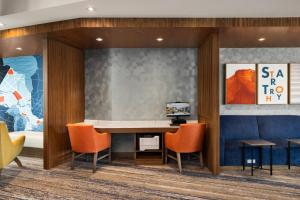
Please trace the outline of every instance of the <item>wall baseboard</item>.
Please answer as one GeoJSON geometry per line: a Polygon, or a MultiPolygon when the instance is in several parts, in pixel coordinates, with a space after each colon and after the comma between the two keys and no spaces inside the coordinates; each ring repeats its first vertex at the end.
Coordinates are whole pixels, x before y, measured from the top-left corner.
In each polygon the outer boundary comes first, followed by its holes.
{"type": "Polygon", "coordinates": [[[41,148],[25,147],[24,146],[22,153],[21,151],[20,156],[29,157],[39,158],[43,158],[43,149],[41,148]]]}
{"type": "Polygon", "coordinates": [[[112,152],[112,157],[113,161],[115,158],[116,160],[119,159],[127,159],[134,160],[135,153],[133,152],[112,152]]]}

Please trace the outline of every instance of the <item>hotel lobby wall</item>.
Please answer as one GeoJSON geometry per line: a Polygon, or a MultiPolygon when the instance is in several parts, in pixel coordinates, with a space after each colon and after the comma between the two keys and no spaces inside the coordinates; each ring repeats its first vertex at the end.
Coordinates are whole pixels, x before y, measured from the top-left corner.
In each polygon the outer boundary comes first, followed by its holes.
{"type": "Polygon", "coordinates": [[[300,48],[221,48],[220,51],[220,96],[221,98],[220,115],[300,115],[300,105],[224,105],[225,87],[224,77],[225,69],[225,64],[230,63],[244,63],[249,64],[254,63],[276,63],[280,64],[289,63],[300,63],[300,48]]]}
{"type": "Polygon", "coordinates": [[[44,82],[44,161],[44,168],[49,169],[67,161],[71,159],[71,146],[66,124],[82,122],[84,118],[84,52],[81,50],[64,43],[52,39],[48,39],[44,41],[43,49],[44,48],[43,56],[44,82]]]}
{"type": "MultiPolygon", "coordinates": [[[[191,108],[192,116],[186,119],[197,119],[197,49],[189,48],[113,48],[109,49],[103,49],[87,50],[85,53],[85,78],[86,82],[85,95],[85,119],[110,120],[170,120],[166,117],[165,110],[165,103],[172,101],[187,101],[191,103],[191,108]]],[[[134,137],[116,137],[113,138],[113,151],[132,151],[127,145],[134,137]]]]}
{"type": "Polygon", "coordinates": [[[191,103],[192,113],[191,119],[196,119],[197,96],[196,91],[196,81],[197,49],[129,49],[113,48],[111,49],[104,49],[90,50],[86,51],[86,118],[90,119],[115,120],[161,120],[168,119],[165,114],[165,103],[172,101],[188,101],[191,103]]]}

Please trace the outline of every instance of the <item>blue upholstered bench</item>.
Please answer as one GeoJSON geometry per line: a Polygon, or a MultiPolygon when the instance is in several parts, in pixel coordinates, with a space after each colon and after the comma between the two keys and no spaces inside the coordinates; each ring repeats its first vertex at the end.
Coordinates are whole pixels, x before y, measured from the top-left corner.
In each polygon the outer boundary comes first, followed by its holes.
{"type": "MultiPolygon", "coordinates": [[[[240,140],[253,139],[263,139],[271,141],[277,144],[273,151],[273,163],[279,165],[287,164],[287,139],[294,138],[300,138],[300,116],[284,115],[256,116],[227,115],[223,116],[221,116],[220,145],[220,161],[222,166],[228,166],[241,165],[241,157],[240,140]]],[[[300,162],[300,149],[293,152],[291,159],[295,162],[300,162]]],[[[269,153],[267,150],[263,152],[264,164],[268,164],[269,160],[269,153]]],[[[250,154],[246,151],[246,159],[250,158],[250,154]]]]}
{"type": "Polygon", "coordinates": [[[221,165],[241,165],[241,157],[240,140],[249,139],[259,139],[259,133],[258,129],[256,116],[221,116],[221,127],[220,136],[221,140],[220,145],[220,151],[221,165]]]}

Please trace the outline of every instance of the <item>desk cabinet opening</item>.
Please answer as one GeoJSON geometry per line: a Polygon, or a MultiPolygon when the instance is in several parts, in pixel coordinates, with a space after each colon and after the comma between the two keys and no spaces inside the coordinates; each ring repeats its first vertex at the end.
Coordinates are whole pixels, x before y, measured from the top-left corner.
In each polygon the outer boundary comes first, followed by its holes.
{"type": "Polygon", "coordinates": [[[163,148],[164,150],[163,143],[163,133],[144,133],[142,134],[136,134],[135,137],[135,147],[136,145],[135,152],[135,158],[136,164],[163,164],[164,162],[164,157],[163,152],[164,154],[163,148]]]}

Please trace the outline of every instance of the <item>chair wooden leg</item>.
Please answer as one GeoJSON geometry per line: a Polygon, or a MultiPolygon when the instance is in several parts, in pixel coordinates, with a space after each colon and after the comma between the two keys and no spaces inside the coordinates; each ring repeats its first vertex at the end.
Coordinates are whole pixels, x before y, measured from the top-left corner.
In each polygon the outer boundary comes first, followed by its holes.
{"type": "Polygon", "coordinates": [[[1,178],[2,169],[0,169],[0,176],[1,178]]]}
{"type": "Polygon", "coordinates": [[[164,155],[165,159],[165,164],[167,164],[168,160],[168,149],[166,147],[165,149],[164,155]]]}
{"type": "Polygon", "coordinates": [[[110,165],[112,161],[112,155],[111,148],[109,148],[109,156],[108,158],[109,160],[110,165]]]}
{"type": "Polygon", "coordinates": [[[93,173],[97,172],[96,171],[96,167],[98,158],[98,152],[96,153],[94,153],[93,164],[93,173]]]}
{"type": "Polygon", "coordinates": [[[201,151],[199,154],[200,164],[201,168],[204,168],[203,153],[201,151]]]}
{"type": "Polygon", "coordinates": [[[72,156],[71,165],[71,170],[74,170],[74,165],[76,153],[74,152],[72,152],[72,156]]]}
{"type": "Polygon", "coordinates": [[[23,167],[23,166],[20,160],[16,157],[14,160],[19,167],[23,167]]]}
{"type": "Polygon", "coordinates": [[[181,158],[181,157],[180,153],[176,153],[177,155],[177,160],[180,174],[182,171],[181,158]]]}

